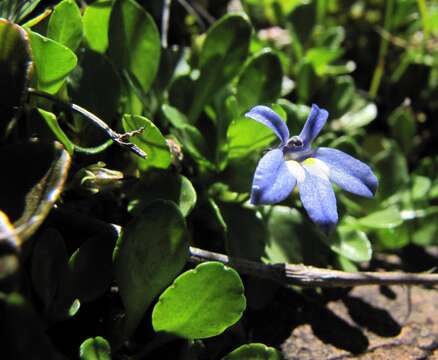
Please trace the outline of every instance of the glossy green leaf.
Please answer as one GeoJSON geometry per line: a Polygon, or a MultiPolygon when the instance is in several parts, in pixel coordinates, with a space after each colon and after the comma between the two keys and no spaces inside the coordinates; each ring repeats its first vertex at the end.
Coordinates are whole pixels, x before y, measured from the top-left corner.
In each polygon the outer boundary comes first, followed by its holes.
{"type": "Polygon", "coordinates": [[[31,142],[22,144],[6,146],[0,149],[0,162],[6,170],[0,178],[0,198],[1,210],[7,214],[17,231],[17,235],[23,241],[32,235],[42,223],[61,194],[70,164],[70,156],[59,143],[47,144],[36,142],[31,142]],[[28,161],[30,155],[33,161],[28,161]],[[18,167],[17,164],[24,164],[18,167]]]}
{"type": "Polygon", "coordinates": [[[108,47],[108,38],[109,22],[112,8],[114,1],[112,0],[99,0],[92,3],[85,8],[83,19],[84,38],[89,48],[99,53],[104,54],[108,47]]]}
{"type": "Polygon", "coordinates": [[[158,69],[160,56],[160,42],[159,33],[156,25],[153,19],[138,3],[133,0],[116,0],[113,7],[110,18],[109,31],[109,41],[108,56],[115,62],[117,66],[130,72],[134,77],[144,93],[148,91],[156,75],[158,69]]]}
{"type": "Polygon", "coordinates": [[[38,89],[45,91],[51,94],[55,94],[60,89],[64,83],[66,78],[75,67],[77,62],[76,55],[67,47],[55,41],[45,37],[35,32],[30,31],[30,36],[31,44],[35,65],[38,89]]]}
{"type": "Polygon", "coordinates": [[[0,41],[1,45],[0,50],[0,83],[4,85],[7,84],[7,91],[3,91],[0,100],[0,135],[1,135],[11,119],[21,107],[31,75],[33,65],[31,55],[31,51],[27,34],[21,27],[4,19],[0,19],[0,41]]]}
{"type": "Polygon", "coordinates": [[[141,159],[137,157],[138,161],[139,170],[145,170],[150,167],[166,169],[171,163],[171,155],[166,140],[157,127],[148,119],[144,117],[136,115],[129,115],[125,114],[123,117],[122,122],[124,130],[128,132],[140,129],[140,128],[144,127],[143,133],[130,138],[130,141],[142,149],[147,155],[147,159],[141,159]]]}
{"type": "Polygon", "coordinates": [[[72,155],[73,154],[75,145],[71,142],[60,126],[57,120],[56,115],[50,112],[46,111],[42,109],[38,109],[38,111],[54,134],[56,136],[57,140],[61,142],[70,155],[72,155]]]}
{"type": "Polygon", "coordinates": [[[357,220],[358,224],[367,228],[381,229],[392,228],[396,227],[402,224],[403,220],[401,217],[400,212],[397,207],[392,206],[386,209],[374,212],[364,217],[357,220]]]}
{"type": "Polygon", "coordinates": [[[250,344],[243,345],[233,351],[224,357],[223,360],[282,360],[282,356],[280,352],[274,348],[265,345],[260,343],[252,343],[250,344]]]}
{"type": "Polygon", "coordinates": [[[79,354],[81,360],[111,360],[111,349],[109,344],[107,340],[102,337],[98,336],[94,338],[89,338],[82,343],[80,347],[79,354]]]}
{"type": "Polygon", "coordinates": [[[187,271],[178,277],[171,286],[163,292],[153,310],[152,317],[152,324],[155,330],[169,333],[190,339],[198,339],[212,337],[220,334],[239,320],[246,306],[246,300],[244,294],[244,289],[241,279],[236,271],[217,262],[208,262],[198,265],[195,269],[187,271]]]}
{"type": "Polygon", "coordinates": [[[274,53],[269,50],[265,50],[255,56],[247,63],[239,77],[236,89],[236,95],[239,106],[242,112],[248,111],[253,106],[258,104],[274,102],[280,95],[283,75],[280,60],[274,53]]]}
{"type": "Polygon", "coordinates": [[[185,176],[161,171],[149,172],[143,176],[139,183],[136,184],[128,194],[129,203],[128,210],[135,215],[139,215],[148,204],[154,200],[159,199],[163,199],[172,201],[177,204],[182,214],[186,216],[190,213],[196,203],[196,192],[191,182],[185,176]]]}
{"type": "Polygon", "coordinates": [[[75,51],[81,43],[83,30],[82,19],[79,7],[74,0],[63,0],[58,4],[56,5],[50,17],[47,32],[47,37],[60,43],[75,51]]]}
{"type": "Polygon", "coordinates": [[[341,127],[346,131],[350,131],[358,128],[363,127],[371,122],[376,119],[377,115],[377,107],[374,103],[370,103],[360,97],[356,97],[353,102],[352,106],[347,113],[342,116],[339,120],[341,127]]]}
{"type": "Polygon", "coordinates": [[[335,252],[350,260],[358,262],[365,261],[370,261],[372,254],[372,249],[371,244],[367,236],[364,232],[355,229],[351,229],[346,226],[338,226],[336,234],[335,239],[328,241],[331,249],[335,252]]]}
{"type": "Polygon", "coordinates": [[[401,148],[405,153],[409,153],[413,149],[414,143],[414,137],[417,131],[416,121],[412,110],[410,107],[402,105],[394,110],[388,117],[388,122],[390,126],[391,134],[398,142],[401,148]]]}
{"type": "Polygon", "coordinates": [[[188,235],[183,217],[176,205],[168,201],[156,201],[151,204],[123,230],[122,234],[118,241],[114,256],[115,266],[115,277],[120,289],[120,293],[126,312],[125,332],[127,336],[135,330],[146,310],[153,300],[177,275],[182,269],[188,259],[188,235]]]}
{"type": "Polygon", "coordinates": [[[70,290],[74,297],[79,299],[82,302],[94,300],[108,290],[113,278],[112,256],[118,235],[115,230],[112,236],[106,235],[102,235],[96,236],[85,241],[71,256],[69,260],[70,275],[69,284],[70,290]]]}
{"type": "Polygon", "coordinates": [[[216,93],[239,73],[247,57],[249,44],[251,33],[251,26],[246,16],[239,14],[229,14],[218,20],[209,30],[202,48],[199,61],[200,67],[200,75],[195,86],[195,92],[188,116],[191,122],[195,121],[203,110],[204,106],[209,102],[212,96],[216,93]]]}
{"type": "Polygon", "coordinates": [[[242,117],[235,120],[229,126],[227,134],[228,150],[228,155],[230,159],[234,158],[243,157],[259,150],[268,148],[271,143],[277,138],[271,129],[251,119],[242,117]]]}
{"type": "Polygon", "coordinates": [[[65,286],[68,272],[67,257],[67,251],[62,236],[57,230],[49,228],[41,233],[38,237],[33,250],[31,262],[31,276],[34,289],[43,303],[46,311],[54,305],[55,297],[61,293],[61,288],[65,286]]]}
{"type": "Polygon", "coordinates": [[[268,229],[268,239],[265,250],[266,254],[263,260],[268,263],[299,263],[303,261],[302,249],[303,245],[300,239],[300,232],[298,226],[302,220],[302,216],[297,210],[284,206],[275,206],[270,211],[267,225],[268,229]]]}
{"type": "Polygon", "coordinates": [[[384,199],[402,189],[409,183],[409,174],[407,160],[398,147],[392,141],[387,148],[376,156],[375,168],[378,172],[379,186],[377,193],[377,195],[380,199],[384,199]]]}

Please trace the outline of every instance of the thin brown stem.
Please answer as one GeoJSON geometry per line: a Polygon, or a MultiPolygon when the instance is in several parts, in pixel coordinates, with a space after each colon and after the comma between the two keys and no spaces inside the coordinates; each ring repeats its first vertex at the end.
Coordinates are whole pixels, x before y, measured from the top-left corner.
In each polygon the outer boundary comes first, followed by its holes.
{"type": "Polygon", "coordinates": [[[190,247],[190,261],[194,263],[199,263],[207,261],[218,261],[237,270],[241,274],[250,275],[266,279],[272,280],[282,285],[295,285],[311,287],[347,287],[369,285],[438,285],[438,274],[416,273],[388,272],[347,272],[335,270],[319,268],[300,264],[278,264],[272,265],[241,259],[229,257],[223,254],[208,251],[193,247],[190,247]]]}

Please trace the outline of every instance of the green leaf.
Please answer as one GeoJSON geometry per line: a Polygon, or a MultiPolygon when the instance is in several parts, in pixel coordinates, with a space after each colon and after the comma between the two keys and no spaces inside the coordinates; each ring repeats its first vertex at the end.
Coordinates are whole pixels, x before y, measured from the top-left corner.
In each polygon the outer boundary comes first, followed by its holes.
{"type": "Polygon", "coordinates": [[[108,47],[108,35],[110,16],[114,0],[98,0],[87,6],[83,16],[83,23],[84,37],[89,48],[99,53],[104,54],[108,47]]]}
{"type": "Polygon", "coordinates": [[[394,110],[388,117],[388,124],[389,122],[392,137],[397,140],[401,148],[405,153],[409,153],[413,149],[414,143],[413,141],[417,131],[416,122],[412,109],[408,106],[402,105],[394,110]]]}
{"type": "Polygon", "coordinates": [[[94,338],[89,338],[82,343],[80,347],[79,355],[81,360],[111,360],[111,350],[110,346],[108,342],[105,338],[99,336],[94,338]]]}
{"type": "Polygon", "coordinates": [[[168,105],[163,105],[162,110],[165,117],[174,127],[171,131],[183,145],[183,153],[187,151],[198,164],[207,168],[212,168],[213,166],[209,159],[209,151],[208,146],[201,132],[194,126],[190,124],[186,116],[177,109],[168,105]]]}
{"type": "Polygon", "coordinates": [[[147,309],[153,300],[176,276],[183,268],[188,258],[188,235],[183,216],[175,204],[168,201],[156,201],[151,204],[123,230],[122,234],[118,241],[114,256],[115,268],[115,277],[120,289],[120,294],[126,310],[125,334],[128,335],[133,332],[147,309]]]}
{"type": "Polygon", "coordinates": [[[190,108],[188,117],[192,123],[196,121],[206,104],[210,101],[211,97],[235,77],[241,69],[246,59],[248,51],[251,33],[251,26],[246,16],[238,14],[229,14],[218,20],[209,30],[202,48],[199,61],[200,67],[200,77],[196,82],[194,95],[192,104],[190,108]]]}
{"type": "Polygon", "coordinates": [[[55,297],[61,293],[61,287],[63,287],[66,281],[68,272],[67,259],[67,251],[62,236],[57,230],[49,228],[41,233],[38,237],[33,250],[31,262],[31,276],[34,289],[43,303],[46,311],[54,305],[55,297]]]}
{"type": "Polygon", "coordinates": [[[151,167],[166,169],[171,163],[171,155],[166,140],[157,127],[148,119],[144,117],[136,115],[130,115],[124,114],[122,121],[123,127],[126,132],[137,130],[144,126],[144,130],[142,134],[131,137],[130,141],[142,149],[147,155],[147,159],[141,159],[137,157],[139,169],[141,170],[145,170],[151,167]]]}
{"type": "Polygon", "coordinates": [[[350,131],[358,128],[363,127],[371,122],[376,119],[377,115],[377,106],[373,103],[368,102],[362,98],[357,96],[354,100],[351,109],[338,120],[343,130],[350,131]]]}
{"type": "Polygon", "coordinates": [[[358,262],[367,261],[371,260],[372,253],[372,249],[371,244],[367,236],[364,232],[353,229],[346,226],[337,226],[336,239],[329,241],[329,245],[332,250],[337,253],[350,260],[358,262]]]}
{"type": "Polygon", "coordinates": [[[302,222],[302,216],[296,209],[292,209],[289,207],[276,205],[272,208],[269,214],[267,225],[268,229],[268,239],[265,250],[266,254],[263,260],[268,263],[299,263],[303,261],[302,251],[303,252],[299,229],[298,225],[302,222]]]}
{"type": "Polygon", "coordinates": [[[262,220],[261,220],[254,209],[248,209],[243,207],[239,204],[229,203],[220,203],[219,206],[227,227],[227,239],[226,243],[227,253],[231,256],[252,260],[259,261],[264,254],[264,250],[266,234],[266,230],[262,220]]]}
{"type": "Polygon", "coordinates": [[[220,334],[239,320],[246,306],[246,300],[244,294],[244,289],[241,279],[236,271],[217,262],[208,262],[198,265],[195,269],[187,271],[175,279],[174,283],[163,292],[153,310],[152,317],[152,324],[155,331],[162,331],[190,339],[200,339],[215,336],[220,334]]]}
{"type": "Polygon", "coordinates": [[[403,220],[397,207],[393,206],[383,210],[377,211],[357,220],[357,224],[364,227],[374,229],[383,229],[394,228],[402,224],[403,220]]]}
{"type": "Polygon", "coordinates": [[[67,47],[59,43],[34,32],[30,31],[30,37],[32,50],[35,63],[38,89],[45,91],[51,94],[55,94],[62,86],[66,78],[73,69],[75,68],[77,61],[76,55],[67,47]]]}
{"type": "Polygon", "coordinates": [[[102,234],[87,240],[72,254],[69,260],[70,276],[69,286],[72,294],[82,302],[94,300],[104,293],[109,287],[113,278],[112,260],[112,256],[117,237],[116,230],[111,236],[102,234]]]}
{"type": "Polygon", "coordinates": [[[144,93],[148,91],[155,77],[158,70],[160,55],[160,37],[155,23],[152,17],[137,3],[133,0],[116,0],[113,7],[110,18],[109,33],[109,41],[108,56],[121,68],[127,70],[132,74],[144,93]]]}
{"type": "Polygon", "coordinates": [[[250,344],[243,345],[233,351],[224,357],[223,360],[281,360],[282,356],[280,352],[274,348],[265,345],[260,343],[252,343],[250,344]]]}
{"type": "Polygon", "coordinates": [[[57,120],[56,115],[50,112],[38,108],[38,111],[43,118],[46,122],[48,126],[52,131],[56,137],[58,141],[60,141],[64,146],[70,155],[73,155],[74,150],[75,146],[69,139],[60,126],[57,120]]]}
{"type": "Polygon", "coordinates": [[[280,60],[274,53],[266,49],[256,55],[247,63],[239,77],[236,89],[236,95],[241,112],[247,111],[253,106],[259,104],[273,102],[280,96],[283,75],[280,60]]]}
{"type": "Polygon", "coordinates": [[[135,215],[139,215],[148,204],[154,200],[159,199],[163,199],[172,201],[177,204],[182,214],[186,217],[194,207],[196,203],[196,193],[192,184],[185,176],[161,171],[148,171],[127,195],[129,202],[128,210],[135,215]]]}
{"type": "Polygon", "coordinates": [[[7,91],[3,91],[0,100],[0,135],[2,135],[12,117],[14,117],[25,99],[26,89],[29,82],[33,64],[31,54],[27,33],[19,26],[4,19],[0,19],[0,41],[1,45],[0,50],[0,83],[7,87],[7,91]]]}
{"type": "Polygon", "coordinates": [[[251,119],[242,117],[232,121],[227,131],[228,155],[230,159],[241,157],[243,157],[261,149],[265,149],[277,138],[271,129],[251,119]]]}
{"type": "Polygon", "coordinates": [[[13,223],[19,238],[23,241],[32,235],[42,223],[61,194],[70,164],[70,156],[59,143],[50,144],[37,142],[31,142],[3,147],[0,152],[0,163],[7,170],[0,178],[0,198],[1,210],[5,212],[13,223]],[[30,155],[32,160],[28,161],[30,155]]]}
{"type": "Polygon", "coordinates": [[[384,199],[394,194],[409,184],[409,174],[407,160],[398,147],[394,142],[390,142],[384,151],[380,152],[376,157],[375,166],[378,172],[379,186],[377,192],[377,198],[384,199]]]}
{"type": "MultiPolygon", "coordinates": [[[[74,81],[69,81],[69,94],[71,97],[71,101],[85,108],[89,111],[105,120],[109,124],[118,114],[120,101],[121,87],[121,81],[114,67],[105,56],[90,50],[84,49],[81,54],[81,58],[79,76],[75,77],[74,81]]],[[[82,132],[88,133],[90,137],[96,134],[95,131],[90,131],[93,126],[83,121],[82,120],[77,130],[82,141],[83,137],[82,132]]]]}
{"type": "Polygon", "coordinates": [[[74,0],[64,0],[55,6],[54,10],[50,17],[47,32],[47,37],[60,43],[75,51],[81,43],[83,30],[82,19],[79,7],[74,0]]]}

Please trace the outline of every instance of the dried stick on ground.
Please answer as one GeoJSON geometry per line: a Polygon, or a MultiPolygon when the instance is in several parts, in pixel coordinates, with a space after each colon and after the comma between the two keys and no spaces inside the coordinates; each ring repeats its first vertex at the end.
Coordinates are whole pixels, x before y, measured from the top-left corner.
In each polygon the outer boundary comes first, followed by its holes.
{"type": "Polygon", "coordinates": [[[190,261],[194,263],[199,263],[207,261],[218,261],[237,270],[241,274],[250,275],[266,279],[272,280],[283,285],[295,285],[313,287],[348,287],[365,285],[438,285],[438,274],[418,273],[386,272],[347,272],[320,268],[298,264],[278,264],[272,265],[241,259],[229,257],[223,254],[208,251],[193,247],[190,247],[190,261]]]}

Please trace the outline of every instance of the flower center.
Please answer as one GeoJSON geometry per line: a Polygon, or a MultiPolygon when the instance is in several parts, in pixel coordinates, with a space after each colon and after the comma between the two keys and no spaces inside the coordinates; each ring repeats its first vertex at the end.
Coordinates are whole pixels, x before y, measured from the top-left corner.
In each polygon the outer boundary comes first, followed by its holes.
{"type": "Polygon", "coordinates": [[[288,141],[286,145],[290,150],[298,150],[302,148],[303,146],[303,140],[298,136],[292,136],[288,141]]]}

